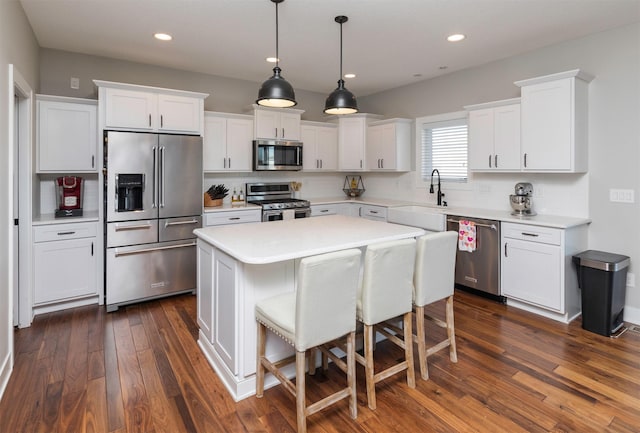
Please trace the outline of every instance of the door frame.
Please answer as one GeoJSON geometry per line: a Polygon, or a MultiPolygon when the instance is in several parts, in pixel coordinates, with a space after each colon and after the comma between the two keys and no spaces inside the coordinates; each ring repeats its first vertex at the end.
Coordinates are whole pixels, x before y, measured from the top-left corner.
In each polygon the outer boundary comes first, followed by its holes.
{"type": "MultiPolygon", "coordinates": [[[[9,277],[11,308],[11,323],[21,328],[30,326],[33,318],[32,307],[31,282],[32,268],[31,258],[32,244],[31,228],[32,222],[32,164],[34,120],[34,94],[33,90],[14,65],[9,65],[9,93],[10,101],[15,101],[16,97],[19,103],[11,102],[9,112],[9,147],[11,166],[9,177],[10,191],[13,196],[13,173],[18,169],[19,177],[18,195],[24,199],[18,201],[19,227],[18,231],[19,257],[18,275],[13,275],[13,259],[14,246],[13,232],[10,237],[12,244],[8,246],[10,261],[9,265],[10,271],[9,277]],[[18,150],[18,167],[14,167],[16,159],[13,153],[18,150]],[[18,293],[14,292],[16,286],[19,287],[18,293]],[[17,317],[12,316],[17,312],[17,317]]],[[[14,217],[13,200],[9,212],[10,222],[14,217]]]]}

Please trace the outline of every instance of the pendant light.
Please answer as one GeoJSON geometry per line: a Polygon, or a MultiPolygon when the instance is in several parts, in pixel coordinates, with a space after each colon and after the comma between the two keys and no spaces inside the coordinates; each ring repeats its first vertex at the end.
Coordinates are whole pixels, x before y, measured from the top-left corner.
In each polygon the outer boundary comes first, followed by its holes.
{"type": "Polygon", "coordinates": [[[342,73],[342,57],[343,59],[342,50],[343,45],[342,40],[342,24],[348,21],[348,16],[336,16],[334,21],[340,24],[340,78],[338,81],[338,87],[330,94],[326,100],[324,112],[328,114],[352,114],[358,112],[357,102],[355,96],[350,91],[345,88],[342,73]]]}
{"type": "Polygon", "coordinates": [[[263,106],[283,108],[295,106],[297,104],[292,86],[280,75],[281,71],[278,65],[279,60],[278,43],[278,4],[285,0],[271,0],[276,6],[276,65],[273,69],[274,75],[264,82],[259,90],[258,98],[255,103],[263,106]]]}

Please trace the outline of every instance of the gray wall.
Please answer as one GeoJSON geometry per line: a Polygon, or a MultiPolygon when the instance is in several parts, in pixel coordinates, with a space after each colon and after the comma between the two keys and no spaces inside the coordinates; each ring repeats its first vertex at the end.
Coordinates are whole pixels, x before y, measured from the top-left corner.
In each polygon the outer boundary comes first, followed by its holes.
{"type": "Polygon", "coordinates": [[[35,38],[19,3],[15,0],[2,0],[0,4],[0,191],[0,203],[4,204],[0,213],[0,283],[0,397],[4,389],[4,385],[13,362],[11,348],[13,337],[12,310],[11,294],[12,290],[11,266],[10,259],[13,254],[12,234],[13,224],[12,188],[13,164],[11,159],[13,143],[9,141],[8,133],[9,125],[9,64],[13,64],[32,88],[37,91],[38,81],[38,48],[35,38]]]}
{"type": "MultiPolygon", "coordinates": [[[[185,71],[132,62],[49,49],[40,49],[40,76],[40,93],[63,96],[97,99],[97,89],[92,80],[96,79],[207,93],[211,95],[205,100],[205,110],[235,113],[245,113],[255,101],[261,83],[185,71]],[[76,90],[70,88],[70,77],[80,78],[80,88],[76,90]]],[[[294,108],[304,110],[303,119],[314,120],[322,120],[325,116],[322,112],[326,95],[296,89],[296,98],[299,104],[294,108]]],[[[271,75],[271,71],[265,67],[265,80],[271,75]]]]}

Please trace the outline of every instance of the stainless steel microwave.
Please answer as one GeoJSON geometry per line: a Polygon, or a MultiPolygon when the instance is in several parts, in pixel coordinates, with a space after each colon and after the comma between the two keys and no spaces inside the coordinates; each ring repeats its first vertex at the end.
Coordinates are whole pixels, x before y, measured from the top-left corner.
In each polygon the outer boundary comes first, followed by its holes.
{"type": "Polygon", "coordinates": [[[297,171],[302,169],[303,161],[303,143],[299,141],[271,140],[265,139],[253,140],[254,150],[253,149],[254,162],[254,170],[259,171],[275,171],[273,170],[297,171]]]}

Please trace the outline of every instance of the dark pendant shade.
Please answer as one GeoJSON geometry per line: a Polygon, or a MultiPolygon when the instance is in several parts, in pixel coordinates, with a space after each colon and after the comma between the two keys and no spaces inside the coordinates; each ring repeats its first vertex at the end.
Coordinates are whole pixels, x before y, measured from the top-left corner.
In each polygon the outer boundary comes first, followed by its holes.
{"type": "Polygon", "coordinates": [[[259,90],[258,98],[256,102],[260,105],[265,106],[282,108],[295,106],[297,103],[295,99],[295,94],[292,86],[280,75],[281,69],[277,66],[273,68],[274,75],[263,83],[259,90]]]}
{"type": "Polygon", "coordinates": [[[324,113],[329,114],[334,114],[338,115],[343,114],[351,114],[359,112],[355,96],[350,91],[345,88],[343,79],[342,78],[342,59],[343,55],[342,50],[343,46],[342,39],[342,25],[349,20],[347,16],[336,16],[334,21],[340,24],[340,78],[338,81],[338,87],[326,98],[324,113]]]}
{"type": "Polygon", "coordinates": [[[344,86],[344,80],[340,79],[338,82],[338,87],[328,96],[326,100],[324,112],[328,114],[351,114],[359,112],[355,96],[348,90],[344,86]]]}
{"type": "Polygon", "coordinates": [[[281,108],[291,107],[296,105],[295,94],[293,88],[280,74],[281,70],[278,64],[279,60],[278,45],[278,4],[285,0],[270,0],[275,3],[276,19],[276,65],[273,69],[274,75],[263,83],[259,90],[258,98],[256,101],[257,105],[281,108]]]}

